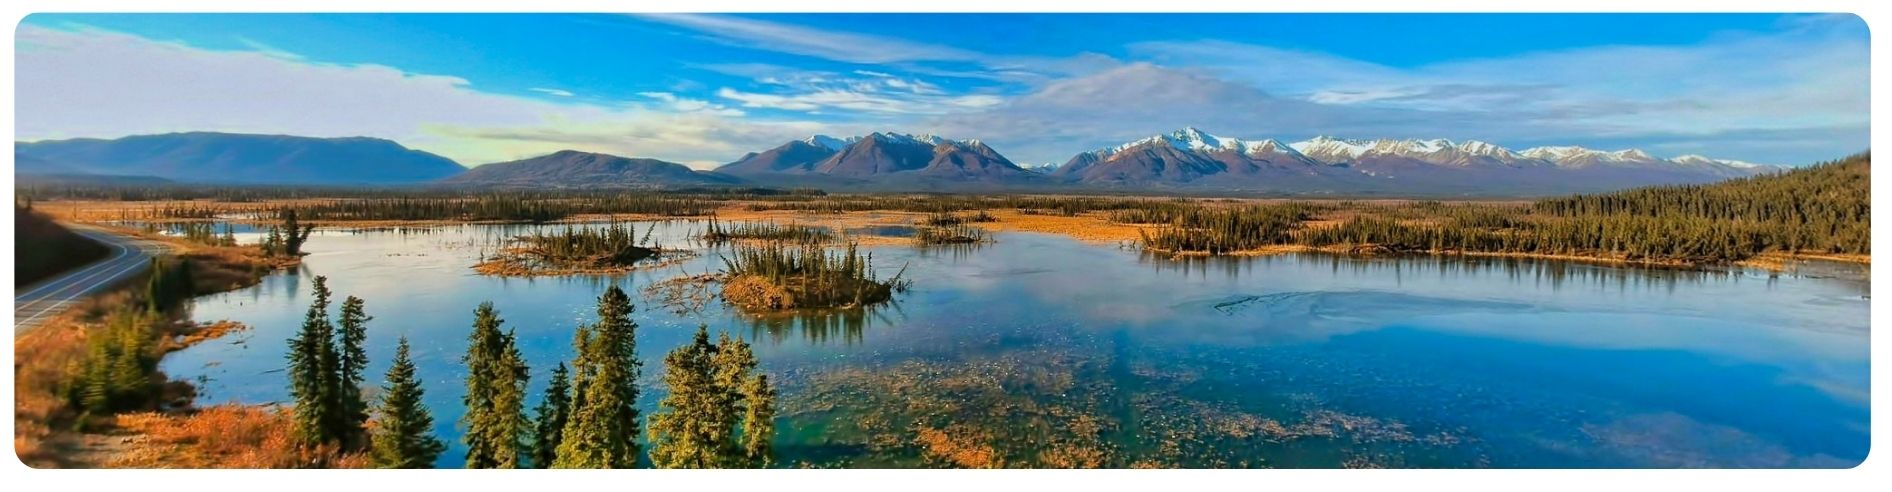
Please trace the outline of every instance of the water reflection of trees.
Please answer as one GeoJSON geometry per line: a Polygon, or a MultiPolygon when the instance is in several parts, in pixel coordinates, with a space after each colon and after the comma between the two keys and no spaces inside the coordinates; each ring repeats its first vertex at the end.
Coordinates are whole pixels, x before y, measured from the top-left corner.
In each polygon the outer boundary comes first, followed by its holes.
{"type": "Polygon", "coordinates": [[[1585,285],[1618,290],[1657,289],[1672,291],[1678,286],[1717,282],[1737,281],[1747,276],[1739,269],[1702,269],[1629,266],[1592,262],[1516,257],[1437,255],[1420,255],[1385,257],[1360,257],[1320,253],[1298,253],[1263,256],[1194,256],[1174,257],[1160,254],[1142,253],[1138,260],[1159,273],[1190,276],[1219,274],[1234,279],[1253,273],[1258,267],[1274,272],[1308,273],[1311,267],[1325,266],[1329,273],[1337,276],[1341,274],[1384,276],[1399,282],[1407,278],[1436,277],[1441,280],[1505,278],[1516,284],[1556,290],[1585,285]]]}
{"type": "Polygon", "coordinates": [[[816,310],[799,310],[794,312],[763,315],[740,316],[750,325],[751,339],[758,340],[766,339],[778,345],[797,335],[810,344],[823,344],[837,342],[850,346],[862,341],[867,330],[875,325],[892,326],[896,324],[895,318],[905,318],[897,303],[889,304],[848,309],[816,310]]]}
{"type": "Polygon", "coordinates": [[[972,254],[983,248],[988,243],[982,242],[967,243],[934,244],[915,246],[920,258],[942,258],[957,262],[970,258],[972,254]]]}

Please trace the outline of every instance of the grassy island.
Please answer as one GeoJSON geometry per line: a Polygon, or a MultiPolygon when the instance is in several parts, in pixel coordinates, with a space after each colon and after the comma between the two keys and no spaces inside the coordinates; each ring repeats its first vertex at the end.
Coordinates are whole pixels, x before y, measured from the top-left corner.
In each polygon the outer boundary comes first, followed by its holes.
{"type": "Polygon", "coordinates": [[[630,270],[640,262],[678,253],[663,249],[651,243],[648,234],[640,240],[630,228],[616,223],[600,228],[580,228],[568,226],[562,230],[553,232],[539,232],[512,238],[493,255],[476,265],[475,269],[483,274],[506,276],[570,275],[620,272],[630,270]]]}
{"type": "Polygon", "coordinates": [[[743,309],[755,312],[831,308],[854,308],[890,301],[894,293],[905,290],[911,282],[901,278],[901,272],[886,280],[878,279],[871,266],[871,255],[859,253],[857,245],[850,243],[845,252],[830,253],[815,242],[789,243],[777,241],[762,244],[738,246],[724,261],[726,278],[722,293],[725,300],[743,309]]]}

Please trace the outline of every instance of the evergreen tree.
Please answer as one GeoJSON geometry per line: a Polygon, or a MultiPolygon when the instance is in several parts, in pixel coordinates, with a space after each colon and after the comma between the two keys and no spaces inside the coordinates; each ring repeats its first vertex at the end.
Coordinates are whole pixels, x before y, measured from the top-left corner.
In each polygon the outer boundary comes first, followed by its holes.
{"type": "Polygon", "coordinates": [[[612,286],[598,299],[598,321],[589,329],[580,331],[575,340],[578,354],[572,369],[574,407],[561,437],[554,466],[558,468],[628,468],[636,466],[640,452],[637,441],[640,430],[636,405],[638,390],[635,384],[641,370],[641,362],[636,359],[635,333],[637,325],[629,318],[633,308],[627,295],[618,286],[612,286]]]}
{"type": "Polygon", "coordinates": [[[463,439],[467,445],[466,466],[470,468],[516,468],[520,465],[529,426],[524,411],[525,388],[529,375],[524,361],[516,346],[513,334],[499,329],[503,323],[490,301],[479,305],[464,362],[468,371],[466,382],[467,390],[464,400],[466,412],[461,420],[466,429],[463,439]]]}
{"type": "Polygon", "coordinates": [[[706,327],[700,326],[692,342],[671,352],[665,359],[664,380],[669,392],[659,404],[662,410],[651,421],[652,463],[663,468],[707,468],[762,467],[771,463],[775,393],[764,376],[756,373],[757,363],[751,348],[746,342],[721,334],[715,344],[710,344],[706,327]]]}
{"type": "Polygon", "coordinates": [[[415,367],[411,361],[409,343],[403,336],[399,342],[393,363],[388,371],[376,423],[376,431],[372,439],[372,457],[376,466],[383,468],[430,468],[445,448],[444,444],[432,434],[433,418],[424,404],[424,392],[415,374],[415,367]]]}
{"type": "Polygon", "coordinates": [[[259,244],[260,248],[265,256],[276,256],[284,254],[283,246],[284,240],[283,236],[279,227],[275,226],[270,226],[268,236],[259,244]]]}
{"type": "Polygon", "coordinates": [[[338,410],[335,403],[336,376],[334,370],[333,329],[328,316],[330,293],[324,276],[316,276],[314,280],[314,299],[305,316],[305,321],[295,337],[289,341],[288,372],[291,379],[290,392],[294,399],[295,434],[302,445],[312,447],[336,442],[338,436],[333,433],[338,410]]]}
{"type": "Polygon", "coordinates": [[[773,448],[776,390],[770,385],[766,374],[755,374],[742,388],[743,399],[746,404],[745,414],[742,423],[742,439],[744,466],[752,468],[767,467],[774,463],[773,448]]]}
{"type": "Polygon", "coordinates": [[[663,380],[668,392],[659,403],[660,410],[652,416],[650,424],[651,463],[658,468],[722,468],[723,459],[731,445],[728,405],[730,401],[716,384],[718,373],[715,363],[717,347],[711,345],[705,327],[700,325],[691,343],[676,349],[665,356],[663,380]]]}
{"type": "Polygon", "coordinates": [[[571,412],[572,400],[568,371],[565,364],[561,363],[553,370],[552,377],[541,402],[536,410],[535,428],[531,458],[531,465],[537,468],[548,468],[553,465],[564,428],[571,412]]]}
{"type": "Polygon", "coordinates": [[[282,252],[290,256],[298,256],[302,254],[301,247],[312,233],[313,225],[300,225],[296,209],[285,209],[280,213],[284,237],[282,239],[282,252]]]}
{"type": "Polygon", "coordinates": [[[338,389],[339,426],[337,430],[338,436],[348,447],[355,448],[364,443],[368,406],[362,394],[362,390],[368,359],[363,346],[366,336],[366,323],[374,318],[364,313],[364,300],[350,295],[342,305],[339,318],[340,334],[338,389]]]}

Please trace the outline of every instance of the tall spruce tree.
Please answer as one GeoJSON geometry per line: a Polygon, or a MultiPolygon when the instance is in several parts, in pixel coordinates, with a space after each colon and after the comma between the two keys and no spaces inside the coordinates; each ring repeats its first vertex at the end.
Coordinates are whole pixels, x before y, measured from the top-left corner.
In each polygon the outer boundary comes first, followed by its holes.
{"type": "Polygon", "coordinates": [[[776,391],[769,382],[766,374],[756,374],[743,385],[742,393],[746,404],[745,413],[742,423],[742,438],[744,466],[753,468],[766,467],[774,463],[773,447],[776,391]]]}
{"type": "Polygon", "coordinates": [[[571,412],[572,400],[568,368],[561,362],[552,372],[552,376],[541,402],[535,412],[535,427],[531,457],[531,466],[538,468],[548,468],[553,465],[564,428],[571,412]]]}
{"type": "Polygon", "coordinates": [[[364,347],[366,335],[366,323],[374,318],[364,313],[364,300],[354,296],[348,296],[342,304],[339,317],[340,333],[338,388],[338,437],[348,448],[358,448],[365,443],[365,427],[368,416],[368,405],[363,396],[362,391],[368,359],[364,347]]]}
{"type": "Polygon", "coordinates": [[[574,406],[561,438],[554,464],[555,468],[630,468],[636,466],[640,452],[637,440],[640,432],[636,382],[641,370],[641,362],[636,359],[635,333],[637,326],[630,318],[633,308],[627,295],[618,286],[611,286],[599,299],[597,309],[598,319],[593,326],[580,332],[575,338],[578,355],[572,367],[574,406]]]}
{"type": "Polygon", "coordinates": [[[503,322],[490,301],[479,305],[464,361],[468,371],[466,380],[465,411],[462,422],[466,430],[463,439],[467,447],[466,468],[516,468],[521,466],[526,437],[530,427],[524,412],[524,406],[528,369],[517,347],[512,333],[499,331],[503,322]]]}
{"type": "Polygon", "coordinates": [[[762,467],[771,463],[775,393],[763,375],[756,373],[757,363],[751,347],[744,341],[721,334],[715,344],[710,344],[706,327],[700,326],[692,342],[671,352],[665,359],[664,380],[669,392],[659,403],[661,410],[651,421],[652,463],[663,468],[707,468],[762,467]]]}
{"type": "Polygon", "coordinates": [[[721,468],[731,442],[728,405],[730,401],[715,383],[717,369],[714,365],[717,348],[710,344],[706,328],[700,325],[691,343],[673,350],[664,359],[663,380],[668,393],[659,402],[660,411],[652,416],[650,424],[651,463],[658,468],[721,468]]]}
{"type": "Polygon", "coordinates": [[[326,284],[326,277],[317,275],[314,279],[314,298],[305,316],[305,321],[296,335],[289,341],[288,372],[291,379],[290,391],[295,401],[294,415],[295,435],[302,446],[311,447],[335,443],[338,437],[333,431],[337,415],[335,392],[337,379],[334,370],[333,328],[327,315],[331,294],[326,284]]]}
{"type": "Polygon", "coordinates": [[[376,423],[376,431],[372,438],[371,456],[376,466],[383,468],[430,468],[445,448],[444,444],[433,435],[433,418],[424,404],[424,391],[416,378],[415,367],[411,361],[409,342],[401,336],[391,368],[387,372],[376,423]]]}

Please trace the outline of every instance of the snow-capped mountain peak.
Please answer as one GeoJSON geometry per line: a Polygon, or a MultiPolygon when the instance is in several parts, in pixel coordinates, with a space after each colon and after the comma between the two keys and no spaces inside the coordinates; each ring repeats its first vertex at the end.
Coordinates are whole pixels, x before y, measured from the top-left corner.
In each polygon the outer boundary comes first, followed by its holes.
{"type": "Polygon", "coordinates": [[[892,132],[875,132],[866,137],[885,142],[914,144],[939,145],[951,141],[942,137],[930,134],[917,135],[892,132]]]}
{"type": "Polygon", "coordinates": [[[1256,142],[1244,142],[1243,148],[1245,153],[1250,154],[1257,154],[1271,152],[1283,152],[1297,155],[1301,153],[1289,145],[1274,139],[1267,139],[1256,142]]]}
{"type": "Polygon", "coordinates": [[[857,136],[843,139],[830,136],[817,134],[802,140],[804,143],[832,150],[837,151],[849,144],[856,142],[861,138],[857,136]]]}
{"type": "Polygon", "coordinates": [[[1476,140],[1469,140],[1462,142],[1459,146],[1460,150],[1475,155],[1485,156],[1497,158],[1512,158],[1517,157],[1517,154],[1509,149],[1487,142],[1476,140]]]}
{"type": "Polygon", "coordinates": [[[1696,154],[1690,154],[1669,159],[1672,161],[1680,164],[1701,166],[1706,165],[1720,165],[1745,169],[1750,169],[1763,167],[1767,167],[1767,165],[1735,160],[1716,159],[1696,154]]]}
{"type": "Polygon", "coordinates": [[[1326,159],[1355,159],[1373,146],[1373,142],[1369,141],[1342,139],[1324,135],[1294,143],[1290,146],[1299,152],[1312,156],[1319,156],[1326,159]]]}
{"type": "Polygon", "coordinates": [[[1400,140],[1382,139],[1374,141],[1368,150],[1372,152],[1395,155],[1430,154],[1453,148],[1453,144],[1450,140],[1440,139],[1421,140],[1417,139],[1406,139],[1400,140]]]}
{"type": "Polygon", "coordinates": [[[1544,146],[1527,149],[1520,154],[1527,157],[1554,161],[1598,154],[1602,152],[1578,146],[1544,146]]]}
{"type": "Polygon", "coordinates": [[[1620,160],[1652,161],[1657,159],[1643,151],[1638,149],[1626,149],[1609,153],[1610,156],[1620,160]]]}

